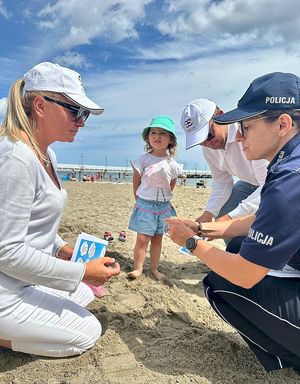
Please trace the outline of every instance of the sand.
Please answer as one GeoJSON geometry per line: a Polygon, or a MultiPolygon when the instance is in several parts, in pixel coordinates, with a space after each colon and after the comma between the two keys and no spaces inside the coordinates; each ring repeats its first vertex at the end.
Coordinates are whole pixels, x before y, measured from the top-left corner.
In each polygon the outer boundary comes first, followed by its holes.
{"type": "MultiPolygon", "coordinates": [[[[49,359],[22,354],[2,349],[0,356],[0,383],[23,384],[90,384],[112,384],[151,383],[172,384],[203,383],[226,384],[255,383],[260,384],[299,383],[299,377],[291,368],[267,374],[263,369],[247,346],[236,332],[216,315],[208,304],[204,296],[201,282],[209,270],[195,258],[178,253],[178,246],[165,236],[160,265],[160,269],[168,278],[168,284],[156,281],[151,276],[148,256],[145,265],[145,274],[140,278],[131,282],[126,279],[126,273],[132,268],[135,233],[127,230],[128,221],[133,205],[132,186],[124,184],[69,182],[65,184],[69,198],[60,227],[60,234],[73,245],[77,235],[82,231],[101,236],[106,229],[112,231],[115,240],[110,244],[108,254],[116,258],[121,266],[121,273],[105,285],[111,295],[96,300],[88,307],[107,327],[106,333],[98,341],[94,348],[81,356],[68,359],[49,359]],[[129,236],[124,244],[117,240],[118,233],[122,230],[126,230],[129,236]]],[[[195,218],[203,208],[210,190],[179,186],[175,188],[173,203],[179,216],[195,218]]],[[[223,241],[217,240],[216,246],[223,248],[223,241]]]]}

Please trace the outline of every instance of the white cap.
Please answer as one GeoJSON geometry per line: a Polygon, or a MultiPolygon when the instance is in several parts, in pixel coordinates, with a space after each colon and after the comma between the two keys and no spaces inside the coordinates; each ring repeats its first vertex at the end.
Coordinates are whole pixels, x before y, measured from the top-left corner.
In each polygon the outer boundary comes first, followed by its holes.
{"type": "Polygon", "coordinates": [[[42,62],[34,67],[26,73],[24,75],[24,80],[25,82],[23,90],[24,93],[28,91],[47,91],[61,93],[75,103],[84,108],[90,111],[91,114],[99,115],[105,110],[87,97],[83,88],[80,74],[77,72],[68,68],[49,62],[42,62]]]}
{"type": "Polygon", "coordinates": [[[186,136],[186,149],[188,149],[203,142],[206,138],[209,132],[209,122],[214,114],[216,109],[216,105],[212,100],[199,98],[193,100],[187,105],[183,111],[181,118],[181,125],[185,132],[186,136]]]}

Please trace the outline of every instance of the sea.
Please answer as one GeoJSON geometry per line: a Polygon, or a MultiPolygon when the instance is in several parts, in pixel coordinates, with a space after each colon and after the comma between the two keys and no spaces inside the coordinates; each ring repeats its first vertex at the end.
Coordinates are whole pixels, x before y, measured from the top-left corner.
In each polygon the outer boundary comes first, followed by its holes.
{"type": "MultiPolygon", "coordinates": [[[[116,183],[132,183],[132,175],[117,173],[113,173],[115,172],[110,173],[108,172],[103,176],[101,180],[95,178],[95,182],[100,181],[116,183]]],[[[204,182],[205,187],[211,187],[212,183],[212,179],[210,178],[187,178],[186,181],[186,186],[190,186],[194,187],[201,188],[198,183],[203,184],[204,182]]],[[[70,180],[70,172],[66,172],[60,171],[59,170],[58,175],[63,182],[69,182],[70,180]]],[[[79,174],[77,171],[76,176],[77,181],[83,181],[83,174],[79,174]]],[[[177,185],[180,185],[182,180],[181,178],[178,178],[177,185]]]]}

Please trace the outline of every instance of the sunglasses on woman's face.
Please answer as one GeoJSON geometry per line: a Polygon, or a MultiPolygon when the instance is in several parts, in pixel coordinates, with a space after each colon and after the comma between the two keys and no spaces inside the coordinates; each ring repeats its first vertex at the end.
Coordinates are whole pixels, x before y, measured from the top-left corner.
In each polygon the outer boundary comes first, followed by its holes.
{"type": "Polygon", "coordinates": [[[77,107],[73,105],[60,101],[52,99],[46,96],[42,97],[47,101],[55,103],[61,106],[71,112],[75,121],[77,122],[78,121],[82,118],[84,123],[86,121],[90,114],[89,110],[86,109],[81,107],[77,107]]]}
{"type": "Polygon", "coordinates": [[[275,114],[270,114],[270,115],[257,118],[255,118],[243,121],[238,122],[238,128],[239,134],[243,137],[245,137],[247,135],[249,127],[246,127],[242,124],[246,122],[252,123],[254,121],[266,119],[271,118],[277,118],[281,115],[277,113],[275,114]]]}

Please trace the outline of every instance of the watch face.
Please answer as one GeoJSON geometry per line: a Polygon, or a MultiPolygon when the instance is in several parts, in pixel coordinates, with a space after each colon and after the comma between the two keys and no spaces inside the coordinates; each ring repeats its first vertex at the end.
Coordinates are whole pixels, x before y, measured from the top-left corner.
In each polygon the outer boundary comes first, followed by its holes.
{"type": "Polygon", "coordinates": [[[186,244],[186,248],[190,251],[194,250],[195,249],[197,244],[196,245],[196,241],[195,239],[191,237],[192,238],[187,239],[186,244]]]}

